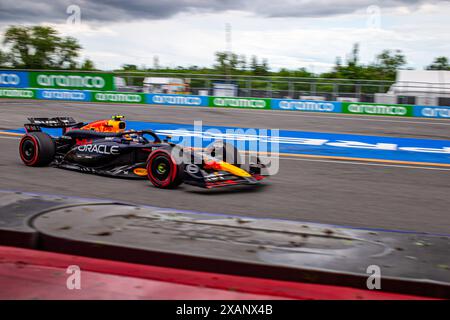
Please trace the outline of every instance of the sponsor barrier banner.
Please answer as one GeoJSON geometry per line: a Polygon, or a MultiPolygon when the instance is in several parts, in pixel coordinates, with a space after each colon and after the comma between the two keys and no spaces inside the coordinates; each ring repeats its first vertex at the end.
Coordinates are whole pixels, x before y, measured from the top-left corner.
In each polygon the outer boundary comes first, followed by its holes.
{"type": "Polygon", "coordinates": [[[29,86],[33,88],[60,89],[85,90],[106,91],[110,91],[114,90],[113,78],[113,74],[73,72],[42,72],[29,72],[29,86]]]}
{"type": "Polygon", "coordinates": [[[4,88],[0,88],[0,98],[12,98],[31,99],[35,99],[36,97],[36,90],[32,89],[22,89],[4,88]]]}
{"type": "Polygon", "coordinates": [[[21,88],[25,88],[29,87],[29,73],[27,72],[18,71],[10,70],[0,70],[0,87],[8,87],[21,88]]]}
{"type": "Polygon", "coordinates": [[[37,99],[50,100],[61,100],[78,101],[82,101],[87,102],[91,101],[91,91],[67,90],[51,90],[37,89],[37,99]]]}
{"type": "Polygon", "coordinates": [[[175,94],[146,94],[146,103],[149,104],[170,105],[191,106],[208,106],[208,96],[183,95],[175,94]]]}
{"type": "Polygon", "coordinates": [[[450,119],[450,107],[442,106],[414,106],[414,112],[413,116],[415,117],[436,118],[446,118],[450,119]]]}
{"type": "Polygon", "coordinates": [[[319,112],[327,112],[338,113],[342,112],[342,103],[340,102],[319,101],[307,100],[283,99],[271,99],[271,108],[275,110],[289,110],[296,111],[319,112]]]}
{"type": "Polygon", "coordinates": [[[120,103],[124,103],[145,104],[145,94],[141,93],[136,93],[114,92],[109,92],[93,91],[91,101],[94,102],[107,102],[120,103]]]}
{"type": "Polygon", "coordinates": [[[209,97],[209,106],[214,107],[228,107],[235,108],[256,109],[270,109],[270,99],[266,98],[260,98],[228,97],[209,97]]]}
{"type": "Polygon", "coordinates": [[[356,103],[342,102],[342,113],[353,114],[379,115],[384,116],[392,116],[413,117],[413,106],[409,105],[401,105],[383,104],[361,103],[362,102],[356,103]]]}
{"type": "Polygon", "coordinates": [[[356,114],[369,115],[433,118],[450,119],[450,106],[422,106],[387,104],[380,104],[356,102],[343,102],[283,99],[256,98],[240,97],[223,97],[169,94],[149,94],[130,92],[122,92],[94,90],[73,90],[51,89],[42,89],[11,87],[27,84],[28,80],[26,75],[34,72],[27,72],[4,70],[0,70],[0,98],[15,98],[49,100],[65,100],[70,101],[126,103],[183,106],[202,106],[251,109],[265,109],[295,111],[356,114]]]}

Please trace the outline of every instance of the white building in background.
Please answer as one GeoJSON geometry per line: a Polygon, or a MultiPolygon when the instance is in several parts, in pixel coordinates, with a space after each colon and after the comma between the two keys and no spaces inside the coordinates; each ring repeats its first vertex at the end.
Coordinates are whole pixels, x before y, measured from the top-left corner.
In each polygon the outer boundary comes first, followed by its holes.
{"type": "Polygon", "coordinates": [[[429,70],[425,71],[407,70],[399,70],[397,73],[396,81],[390,88],[386,94],[375,94],[375,103],[391,104],[400,103],[412,104],[428,106],[450,105],[450,71],[439,71],[429,70]]]}
{"type": "Polygon", "coordinates": [[[178,78],[158,77],[145,77],[143,83],[143,93],[149,93],[180,94],[190,94],[189,84],[189,80],[187,79],[178,78]]]}
{"type": "Polygon", "coordinates": [[[213,96],[226,97],[236,97],[238,94],[238,87],[236,84],[232,83],[226,83],[217,82],[213,83],[213,96]]]}

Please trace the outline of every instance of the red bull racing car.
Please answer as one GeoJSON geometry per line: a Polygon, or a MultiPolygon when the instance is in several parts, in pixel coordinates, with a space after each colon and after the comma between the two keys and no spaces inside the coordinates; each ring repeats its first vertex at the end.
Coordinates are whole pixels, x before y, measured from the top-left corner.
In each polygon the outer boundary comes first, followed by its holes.
{"type": "Polygon", "coordinates": [[[264,177],[261,171],[265,166],[257,158],[254,163],[243,164],[242,156],[238,150],[228,143],[217,141],[205,150],[195,150],[177,145],[169,141],[170,137],[162,139],[152,130],[126,130],[126,124],[122,116],[115,116],[108,120],[102,120],[89,123],[77,122],[72,118],[68,117],[42,118],[28,118],[29,122],[24,125],[26,133],[20,141],[19,150],[21,159],[26,166],[51,166],[83,172],[116,177],[144,179],[148,178],[155,187],[162,188],[174,188],[184,183],[205,188],[212,188],[236,185],[257,185],[264,177]],[[43,132],[41,128],[62,128],[62,134],[56,137],[43,132]]]}

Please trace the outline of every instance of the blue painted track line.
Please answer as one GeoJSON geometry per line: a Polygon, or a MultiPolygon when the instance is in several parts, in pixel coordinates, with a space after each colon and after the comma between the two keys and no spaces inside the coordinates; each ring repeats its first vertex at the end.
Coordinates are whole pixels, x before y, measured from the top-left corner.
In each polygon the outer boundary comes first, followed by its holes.
{"type": "MultiPolygon", "coordinates": [[[[240,149],[255,151],[275,151],[281,154],[306,155],[334,158],[366,159],[420,163],[450,164],[450,140],[440,140],[404,138],[328,133],[279,130],[278,136],[272,136],[277,132],[270,130],[215,126],[203,126],[196,132],[193,125],[132,121],[127,121],[127,128],[136,130],[151,129],[163,136],[171,134],[173,143],[178,143],[188,146],[198,146],[198,140],[194,140],[193,136],[199,137],[201,147],[205,147],[216,139],[221,139],[236,145],[240,149]],[[278,150],[271,148],[270,142],[278,142],[278,150]],[[268,149],[261,149],[261,142],[267,142],[263,145],[268,149]],[[236,142],[235,137],[241,140],[236,142]]],[[[49,134],[56,135],[61,134],[59,129],[45,129],[49,134]]],[[[9,132],[23,133],[25,129],[17,129],[9,132]]]]}

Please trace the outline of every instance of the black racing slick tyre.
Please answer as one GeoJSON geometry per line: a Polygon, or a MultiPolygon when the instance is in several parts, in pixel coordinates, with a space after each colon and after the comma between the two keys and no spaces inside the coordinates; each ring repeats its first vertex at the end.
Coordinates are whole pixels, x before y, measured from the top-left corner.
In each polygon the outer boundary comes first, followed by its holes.
{"type": "Polygon", "coordinates": [[[177,163],[174,158],[171,154],[169,150],[157,149],[152,151],[148,158],[147,165],[147,170],[148,178],[153,185],[158,188],[167,189],[172,189],[178,187],[183,181],[183,170],[182,165],[178,164],[177,163]]]}
{"type": "Polygon", "coordinates": [[[21,139],[19,147],[19,152],[21,159],[25,165],[30,166],[46,166],[52,162],[54,158],[55,154],[55,144],[51,137],[47,134],[43,132],[33,132],[27,134],[21,139]]]}

